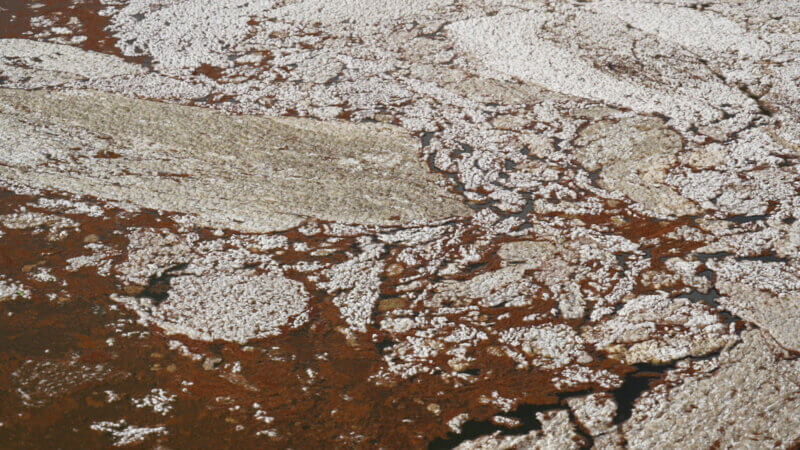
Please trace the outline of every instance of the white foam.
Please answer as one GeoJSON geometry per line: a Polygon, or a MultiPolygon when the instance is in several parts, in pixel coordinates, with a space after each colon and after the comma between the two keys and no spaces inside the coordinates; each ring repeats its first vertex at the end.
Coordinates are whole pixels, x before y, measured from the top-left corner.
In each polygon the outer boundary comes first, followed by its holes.
{"type": "Polygon", "coordinates": [[[613,1],[602,1],[591,4],[591,9],[596,12],[611,15],[643,31],[657,35],[659,38],[691,48],[708,49],[722,53],[735,52],[742,56],[759,58],[770,51],[769,45],[737,24],[710,11],[700,11],[693,9],[669,5],[613,1]]]}
{"type": "MultiPolygon", "coordinates": [[[[710,122],[721,119],[722,113],[706,100],[710,98],[716,103],[741,104],[748,100],[713,78],[696,81],[685,76],[672,78],[683,78],[686,85],[679,90],[653,88],[636,79],[623,79],[595,67],[590,59],[591,55],[578,53],[574,50],[539,37],[548,19],[547,13],[536,11],[488,17],[457,22],[447,28],[460,49],[495,73],[535,83],[553,91],[584,98],[597,100],[647,113],[659,112],[688,123],[697,122],[710,122]],[[708,96],[690,95],[705,91],[708,96]]],[[[590,15],[585,15],[581,18],[587,22],[598,20],[590,15]]],[[[607,45],[613,46],[613,36],[609,35],[607,45]]],[[[598,40],[607,36],[596,36],[598,40]]],[[[650,70],[660,70],[656,66],[650,70]]]]}

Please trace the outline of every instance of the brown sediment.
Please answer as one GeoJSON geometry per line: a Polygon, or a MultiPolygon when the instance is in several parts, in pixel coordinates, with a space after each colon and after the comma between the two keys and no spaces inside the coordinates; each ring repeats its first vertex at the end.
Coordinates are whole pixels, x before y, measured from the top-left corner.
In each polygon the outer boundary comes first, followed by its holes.
{"type": "Polygon", "coordinates": [[[193,75],[203,75],[215,81],[219,80],[224,76],[225,70],[224,68],[217,67],[204,63],[194,70],[193,75]]]}
{"type": "MultiPolygon", "coordinates": [[[[306,326],[278,337],[250,342],[247,347],[227,342],[200,342],[185,338],[164,336],[157,328],[134,325],[135,315],[115,305],[108,296],[126,291],[113,277],[99,276],[93,268],[66,271],[65,260],[86,253],[85,241],[98,242],[116,249],[115,263],[127,258],[125,231],[130,227],[162,228],[179,232],[169,216],[152,211],[129,213],[106,205],[106,214],[98,219],[79,214],[58,213],[80,223],[79,229],[58,242],[49,241],[47,233],[3,228],[0,243],[4,276],[33,287],[31,299],[6,301],[0,305],[0,335],[4,342],[0,380],[7,386],[19,386],[23,381],[13,374],[28,362],[52,361],[66,373],[76,368],[65,363],[75,353],[79,365],[102,365],[107,373],[101,378],[75,383],[46,398],[45,406],[25,406],[24,396],[12,388],[1,393],[0,416],[5,421],[0,446],[9,447],[108,445],[107,436],[87,428],[88,422],[125,420],[138,426],[166,426],[170,433],[156,439],[168,447],[185,448],[202,441],[206,445],[271,446],[309,448],[321,442],[364,448],[378,446],[421,448],[447,435],[446,420],[461,412],[470,411],[472,421],[486,421],[499,412],[496,406],[478,403],[479,396],[496,391],[524,405],[558,405],[560,391],[551,384],[552,372],[545,370],[519,370],[510,359],[496,356],[485,344],[474,349],[477,360],[469,371],[476,381],[456,389],[436,375],[423,375],[409,381],[382,387],[367,381],[383,363],[381,347],[365,334],[354,343],[337,329],[345,325],[328,295],[318,290],[305,274],[289,271],[289,276],[303,282],[314,296],[311,320],[306,326]],[[156,387],[177,395],[172,413],[165,418],[133,405],[131,399],[145,396],[156,387]],[[167,348],[170,340],[182,341],[192,352],[209,357],[221,357],[222,366],[206,371],[200,363],[167,348]],[[63,286],[31,281],[21,269],[32,264],[49,268],[63,286]],[[254,402],[275,421],[267,425],[254,419],[254,402]],[[260,429],[275,429],[278,439],[252,437],[260,429]],[[355,442],[340,441],[343,430],[364,436],[355,442]],[[104,391],[112,391],[122,397],[118,402],[106,403],[104,391]],[[237,361],[242,365],[238,374],[223,366],[237,361]],[[427,408],[432,402],[441,406],[440,414],[434,416],[427,408]],[[57,293],[62,300],[47,300],[47,293],[57,293]],[[134,333],[128,337],[115,326],[134,333]],[[244,426],[246,431],[235,432],[236,425],[244,426]]],[[[7,214],[25,205],[32,212],[37,196],[15,194],[6,190],[0,194],[0,213],[7,214]]],[[[354,247],[354,237],[341,238],[330,255],[323,257],[328,263],[341,262],[354,247]]],[[[328,238],[322,233],[308,236],[293,230],[284,233],[292,242],[304,241],[313,251],[328,238]]],[[[308,253],[286,249],[274,254],[275,259],[285,264],[311,259],[308,253]]],[[[629,369],[610,359],[596,363],[622,375],[629,369]]],[[[206,230],[198,229],[202,240],[221,238],[206,230]]],[[[576,391],[594,388],[588,385],[573,387],[576,391]]],[[[497,262],[488,260],[483,267],[493,268],[497,262]]],[[[496,317],[505,309],[486,312],[496,317]]],[[[58,194],[48,193],[47,198],[59,198],[58,194]]],[[[444,367],[446,358],[436,362],[444,367]]]]}

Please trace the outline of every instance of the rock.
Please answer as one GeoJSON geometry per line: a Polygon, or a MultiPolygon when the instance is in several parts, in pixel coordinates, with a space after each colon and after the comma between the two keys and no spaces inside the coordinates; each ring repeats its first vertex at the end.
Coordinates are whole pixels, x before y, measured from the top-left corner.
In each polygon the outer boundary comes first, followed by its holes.
{"type": "Polygon", "coordinates": [[[729,257],[716,261],[708,261],[707,266],[716,272],[716,281],[715,286],[723,296],[718,300],[722,305],[740,317],[757,325],[769,334],[785,348],[800,352],[800,336],[798,332],[800,325],[800,278],[795,265],[786,265],[774,262],[750,261],[738,261],[729,257]]]}
{"type": "Polygon", "coordinates": [[[467,371],[470,367],[470,362],[462,358],[452,358],[447,361],[448,366],[452,369],[457,372],[463,372],[467,371]]]}
{"type": "Polygon", "coordinates": [[[685,215],[698,213],[697,207],[689,200],[684,198],[673,188],[665,184],[667,172],[677,161],[676,154],[682,150],[682,142],[679,134],[665,126],[662,120],[653,118],[634,118],[615,121],[601,121],[584,128],[576,142],[576,158],[589,172],[600,170],[598,184],[603,188],[624,193],[629,198],[658,215],[685,215]]]}
{"type": "Polygon", "coordinates": [[[688,372],[674,374],[669,384],[652,391],[636,401],[631,419],[624,424],[623,431],[629,447],[635,449],[664,448],[691,448],[704,447],[713,442],[730,443],[745,448],[759,447],[768,448],[781,447],[800,439],[800,416],[796,413],[800,407],[800,363],[796,360],[786,359],[789,355],[759,329],[743,332],[743,342],[729,350],[725,350],[710,362],[701,361],[688,372]]]}
{"type": "Polygon", "coordinates": [[[441,406],[435,403],[431,403],[427,405],[426,409],[430,412],[438,416],[441,412],[441,406]]]}
{"type": "Polygon", "coordinates": [[[566,409],[541,413],[536,413],[536,417],[542,424],[541,430],[535,430],[523,435],[514,435],[500,436],[499,432],[473,440],[463,442],[455,449],[462,450],[501,450],[522,449],[526,450],[541,449],[580,449],[587,443],[577,433],[574,425],[569,418],[569,413],[566,409]]]}
{"type": "Polygon", "coordinates": [[[572,410],[577,421],[589,432],[591,436],[597,436],[612,431],[614,427],[613,422],[617,412],[617,404],[611,395],[606,393],[601,393],[597,394],[592,394],[581,397],[574,397],[567,400],[567,403],[572,410]]]}
{"type": "Polygon", "coordinates": [[[139,295],[141,293],[147,288],[144,286],[134,284],[130,284],[123,287],[123,292],[128,295],[133,296],[139,295]]]}
{"type": "Polygon", "coordinates": [[[306,119],[229,116],[209,110],[126,98],[118,95],[86,91],[61,92],[0,90],[0,175],[8,179],[43,188],[56,189],[113,200],[130,202],[141,207],[190,213],[199,225],[265,233],[297,226],[307,218],[375,225],[391,225],[417,221],[432,221],[471,214],[470,208],[437,184],[438,179],[417,156],[417,142],[398,128],[386,125],[321,122],[306,119]],[[92,156],[110,145],[119,158],[96,158],[92,156]],[[53,135],[44,128],[62,130],[53,135]]]}
{"type": "Polygon", "coordinates": [[[203,361],[202,365],[203,369],[208,370],[213,370],[219,367],[223,360],[221,357],[215,356],[207,356],[203,361]]]}
{"type": "Polygon", "coordinates": [[[389,298],[383,299],[378,302],[377,310],[380,312],[386,312],[391,311],[396,309],[407,308],[408,304],[406,300],[402,298],[398,297],[389,298]]]}
{"type": "Polygon", "coordinates": [[[386,275],[391,277],[395,277],[400,275],[402,274],[404,269],[403,265],[398,263],[396,263],[389,265],[386,269],[386,275]]]}
{"type": "Polygon", "coordinates": [[[249,270],[233,274],[220,274],[203,277],[179,277],[172,283],[167,298],[163,303],[157,304],[146,298],[113,297],[138,313],[143,322],[155,324],[170,334],[184,334],[195,339],[209,340],[222,339],[243,343],[250,339],[278,334],[283,326],[298,326],[306,322],[308,296],[301,283],[287,278],[276,268],[262,275],[249,270]]]}
{"type": "Polygon", "coordinates": [[[646,363],[661,364],[691,356],[704,356],[738,340],[719,316],[702,303],[693,302],[686,298],[670,298],[665,294],[639,296],[629,299],[612,319],[597,324],[584,327],[581,334],[587,342],[628,364],[646,363]]]}

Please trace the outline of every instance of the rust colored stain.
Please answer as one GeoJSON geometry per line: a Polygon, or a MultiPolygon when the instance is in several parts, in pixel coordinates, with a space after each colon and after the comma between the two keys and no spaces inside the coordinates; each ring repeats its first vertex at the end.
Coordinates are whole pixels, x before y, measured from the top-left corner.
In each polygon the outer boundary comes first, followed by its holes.
{"type": "MultiPolygon", "coordinates": [[[[495,356],[488,346],[478,347],[473,367],[477,382],[455,389],[436,376],[425,375],[395,386],[377,386],[367,381],[382,361],[381,347],[369,341],[350,340],[336,329],[345,325],[328,294],[318,290],[305,274],[288,272],[314,295],[312,318],[306,326],[278,337],[253,341],[247,347],[221,341],[208,343],[163,334],[156,328],[135,324],[135,315],[116,305],[108,296],[123,293],[126,288],[88,268],[72,272],[65,269],[65,260],[84,254],[86,240],[99,242],[119,250],[115,263],[126,259],[125,229],[136,227],[178,229],[169,216],[152,211],[133,214],[111,208],[100,219],[78,214],[64,215],[79,223],[79,231],[57,242],[48,241],[46,230],[16,230],[0,227],[5,234],[0,241],[0,263],[9,279],[21,280],[31,265],[49,267],[65,287],[39,283],[30,300],[0,302],[0,338],[5,343],[0,354],[0,382],[11,388],[0,393],[0,416],[4,422],[0,445],[5,448],[108,446],[108,437],[87,428],[87,422],[123,418],[138,425],[165,426],[171,431],[156,441],[171,448],[191,448],[202,442],[204,447],[274,447],[315,448],[322,443],[341,443],[342,432],[360,435],[351,445],[357,448],[447,448],[468,437],[499,428],[488,421],[501,410],[477,401],[481,393],[494,392],[519,400],[519,406],[508,415],[522,419],[524,429],[537,427],[533,412],[561,405],[565,392],[551,385],[552,372],[539,369],[519,370],[509,358],[495,356]],[[103,376],[68,383],[52,391],[32,392],[19,375],[32,362],[51,361],[57,368],[43,376],[51,384],[79,369],[72,366],[103,366],[103,376]],[[178,394],[170,415],[154,422],[152,412],[132,405],[132,399],[143,397],[154,387],[178,394]],[[209,370],[169,347],[168,341],[178,340],[194,353],[220,359],[216,365],[238,361],[242,368],[237,374],[217,368],[209,370]],[[466,410],[472,414],[463,434],[451,434],[443,420],[466,410]],[[273,428],[280,437],[275,440],[253,439],[253,431],[273,428]],[[254,404],[275,419],[267,425],[257,421],[253,415],[254,404]],[[33,409],[25,405],[25,397],[39,398],[44,404],[33,409]],[[114,391],[121,399],[107,404],[105,391],[114,391]],[[436,416],[427,408],[432,402],[442,409],[436,416]],[[46,298],[48,293],[58,293],[56,300],[46,298]],[[67,364],[74,357],[78,363],[67,364]]],[[[29,212],[36,197],[4,191],[0,194],[0,214],[7,214],[26,204],[29,212]]],[[[624,376],[639,369],[595,353],[593,365],[624,376]]],[[[644,235],[661,234],[675,225],[642,222],[631,226],[644,235]]],[[[312,248],[327,237],[321,234],[309,237],[293,230],[284,234],[292,241],[303,241],[312,248]]],[[[288,250],[275,258],[286,264],[309,258],[308,253],[288,250]]],[[[355,238],[341,239],[338,252],[324,258],[343,261],[343,252],[355,245],[355,238]]],[[[383,295],[389,297],[402,273],[384,277],[383,295]]],[[[474,264],[482,272],[498,267],[496,255],[474,264]]],[[[577,393],[603,391],[599,386],[587,384],[568,389],[577,393]]],[[[506,327],[523,324],[520,317],[511,317],[501,324],[506,327]]],[[[502,315],[508,307],[484,311],[494,317],[502,315]]],[[[208,230],[197,230],[204,240],[217,238],[208,230]]],[[[542,312],[553,307],[553,301],[540,303],[542,312]]]]}

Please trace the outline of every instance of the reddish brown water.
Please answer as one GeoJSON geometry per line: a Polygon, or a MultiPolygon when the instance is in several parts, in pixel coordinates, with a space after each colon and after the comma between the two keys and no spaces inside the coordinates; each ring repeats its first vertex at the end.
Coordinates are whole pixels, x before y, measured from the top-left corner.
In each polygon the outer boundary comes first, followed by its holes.
{"type": "MultiPolygon", "coordinates": [[[[346,326],[331,298],[298,273],[288,272],[315,295],[309,324],[278,337],[252,342],[249,347],[223,342],[205,343],[162,334],[158,329],[135,324],[136,315],[114,305],[108,295],[126,291],[110,277],[101,277],[91,267],[72,272],[65,269],[67,259],[85,254],[85,241],[97,241],[119,250],[116,262],[126,259],[124,231],[129,227],[177,228],[168,216],[150,212],[132,214],[110,208],[104,217],[94,218],[78,214],[64,215],[80,223],[80,230],[57,242],[49,242],[47,230],[16,230],[0,227],[5,234],[0,241],[0,263],[7,278],[35,286],[31,299],[0,303],[0,336],[2,340],[0,382],[10,388],[0,393],[0,446],[7,448],[108,446],[110,437],[89,429],[87,423],[124,419],[139,426],[166,426],[170,433],[156,440],[172,448],[216,447],[225,446],[314,448],[321,444],[336,446],[403,448],[448,447],[465,437],[449,434],[445,419],[468,410],[472,417],[464,432],[488,431],[486,422],[501,410],[479,402],[480,395],[496,391],[502,396],[519,400],[518,415],[532,419],[534,409],[560,404],[564,393],[551,384],[552,373],[541,369],[519,370],[508,357],[499,357],[488,347],[476,349],[477,360],[468,369],[477,381],[459,389],[435,376],[422,376],[390,386],[378,386],[367,380],[382,365],[381,345],[367,339],[348,339],[338,330],[346,326]],[[172,413],[164,418],[145,408],[135,408],[130,399],[140,398],[156,387],[178,394],[172,413]],[[201,364],[167,347],[172,338],[182,341],[192,352],[222,358],[218,368],[206,371],[201,364]],[[66,286],[32,282],[26,275],[37,267],[48,267],[66,286]],[[267,426],[254,418],[256,408],[275,419],[267,426]],[[280,438],[254,437],[256,430],[274,429],[280,438]],[[223,369],[225,363],[241,362],[241,373],[223,369]],[[121,396],[119,401],[106,403],[107,389],[121,396]],[[99,366],[100,375],[79,376],[90,368],[99,366]],[[441,407],[440,415],[427,409],[433,402],[441,407]]],[[[627,234],[632,238],[661,236],[687,221],[660,223],[629,217],[627,234]]],[[[4,191],[0,195],[0,214],[10,213],[34,201],[35,197],[4,191]]],[[[652,251],[654,265],[660,264],[660,256],[685,253],[693,247],[681,242],[668,243],[652,251]]],[[[595,365],[623,375],[640,370],[595,353],[595,365]]],[[[393,293],[394,280],[408,274],[407,270],[384,277],[382,292],[388,299],[393,293]]],[[[277,257],[283,264],[310,258],[308,253],[288,251],[277,257]]],[[[303,240],[311,247],[326,236],[308,237],[295,231],[285,233],[290,240],[303,240]]],[[[345,238],[339,251],[325,258],[341,260],[355,238],[345,238]]],[[[496,326],[507,327],[523,324],[518,310],[496,326]]],[[[496,256],[477,263],[479,273],[498,265],[496,256]]],[[[486,308],[487,320],[513,310],[506,308],[486,308]]],[[[576,392],[600,391],[600,387],[589,384],[569,389],[576,392]]],[[[548,311],[555,303],[542,301],[536,307],[548,311]]],[[[203,239],[217,239],[209,232],[199,230],[203,239]]],[[[390,342],[388,334],[378,342],[390,342]]],[[[370,333],[383,333],[375,327],[370,333]]]]}
{"type": "MultiPolygon", "coordinates": [[[[104,217],[95,218],[79,214],[63,214],[79,223],[79,230],[58,241],[48,240],[48,230],[14,230],[0,225],[0,274],[33,288],[31,298],[0,302],[0,385],[0,448],[100,448],[112,445],[112,436],[89,429],[92,422],[125,420],[136,426],[165,426],[169,433],[145,440],[149,448],[155,441],[168,448],[446,448],[497,429],[511,433],[526,432],[539,426],[534,413],[561,405],[566,394],[602,391],[596,384],[577,385],[565,391],[552,385],[552,372],[536,368],[523,370],[485,343],[475,349],[476,360],[466,370],[475,381],[459,388],[435,375],[423,375],[386,387],[368,380],[384,364],[382,350],[392,337],[375,326],[362,336],[348,337],[340,331],[347,326],[330,297],[300,272],[287,273],[313,294],[311,319],[306,325],[277,337],[250,342],[248,346],[223,342],[201,342],[178,336],[165,336],[159,329],[136,324],[136,315],[115,304],[108,296],[125,293],[136,287],[119,285],[114,276],[100,276],[94,267],[67,271],[67,259],[86,254],[85,243],[94,240],[118,250],[113,262],[125,261],[128,227],[178,228],[169,215],[150,211],[133,214],[107,207],[104,217]],[[491,424],[490,418],[503,411],[479,399],[494,392],[518,401],[517,409],[506,414],[521,420],[522,426],[509,430],[491,424]],[[138,408],[132,403],[158,388],[177,395],[169,415],[161,416],[149,408],[138,408]],[[169,347],[170,340],[180,340],[191,352],[219,360],[209,368],[169,347]],[[471,417],[460,436],[451,433],[446,421],[467,410],[471,417]],[[33,282],[28,274],[40,267],[50,268],[59,283],[33,282]],[[256,409],[275,419],[268,425],[254,417],[256,409]],[[277,437],[254,435],[260,430],[272,430],[277,437]],[[239,361],[242,369],[236,374],[228,365],[239,361]],[[109,403],[106,391],[111,391],[120,398],[109,403]],[[438,405],[438,414],[431,412],[431,404],[438,405]]],[[[28,37],[40,31],[29,24],[33,16],[46,16],[65,26],[71,16],[81,19],[77,33],[89,37],[79,47],[119,55],[114,39],[104,32],[109,20],[98,13],[104,7],[96,0],[78,2],[44,1],[34,10],[27,1],[0,0],[0,37],[28,37]]],[[[577,217],[586,223],[604,226],[633,241],[663,236],[681,226],[694,226],[693,217],[661,222],[636,216],[619,207],[603,215],[577,217]],[[625,217],[622,226],[611,223],[614,214],[625,217]]],[[[628,366],[595,351],[593,366],[628,378],[616,394],[624,417],[636,397],[661,375],[646,367],[628,366]]],[[[522,325],[524,315],[551,310],[556,302],[542,299],[532,309],[488,308],[480,312],[503,328],[522,325]]],[[[664,238],[658,246],[650,248],[652,269],[662,268],[665,257],[686,255],[700,244],[664,238]]],[[[342,238],[338,251],[324,258],[289,250],[273,258],[286,265],[305,260],[342,261],[356,238],[342,238]]],[[[0,214],[9,214],[36,201],[38,197],[1,190],[0,214]]],[[[382,299],[392,299],[398,279],[413,274],[413,268],[403,268],[400,273],[384,274],[381,287],[382,299]]],[[[453,278],[468,278],[500,266],[493,252],[474,265],[474,270],[453,278]]],[[[292,242],[303,241],[312,249],[328,236],[307,236],[293,229],[283,234],[292,242]]],[[[203,66],[198,73],[216,79],[222,76],[221,69],[203,66]]],[[[197,229],[203,239],[218,239],[208,230],[197,229]]],[[[393,264],[398,249],[391,248],[386,266],[393,264]]],[[[385,312],[379,306],[374,313],[376,320],[385,312]]],[[[447,366],[445,355],[434,363],[447,366]]],[[[352,113],[345,111],[340,118],[349,120],[352,113]]],[[[577,328],[581,321],[564,321],[577,328]]],[[[56,192],[43,197],[60,198],[56,192]]]]}

